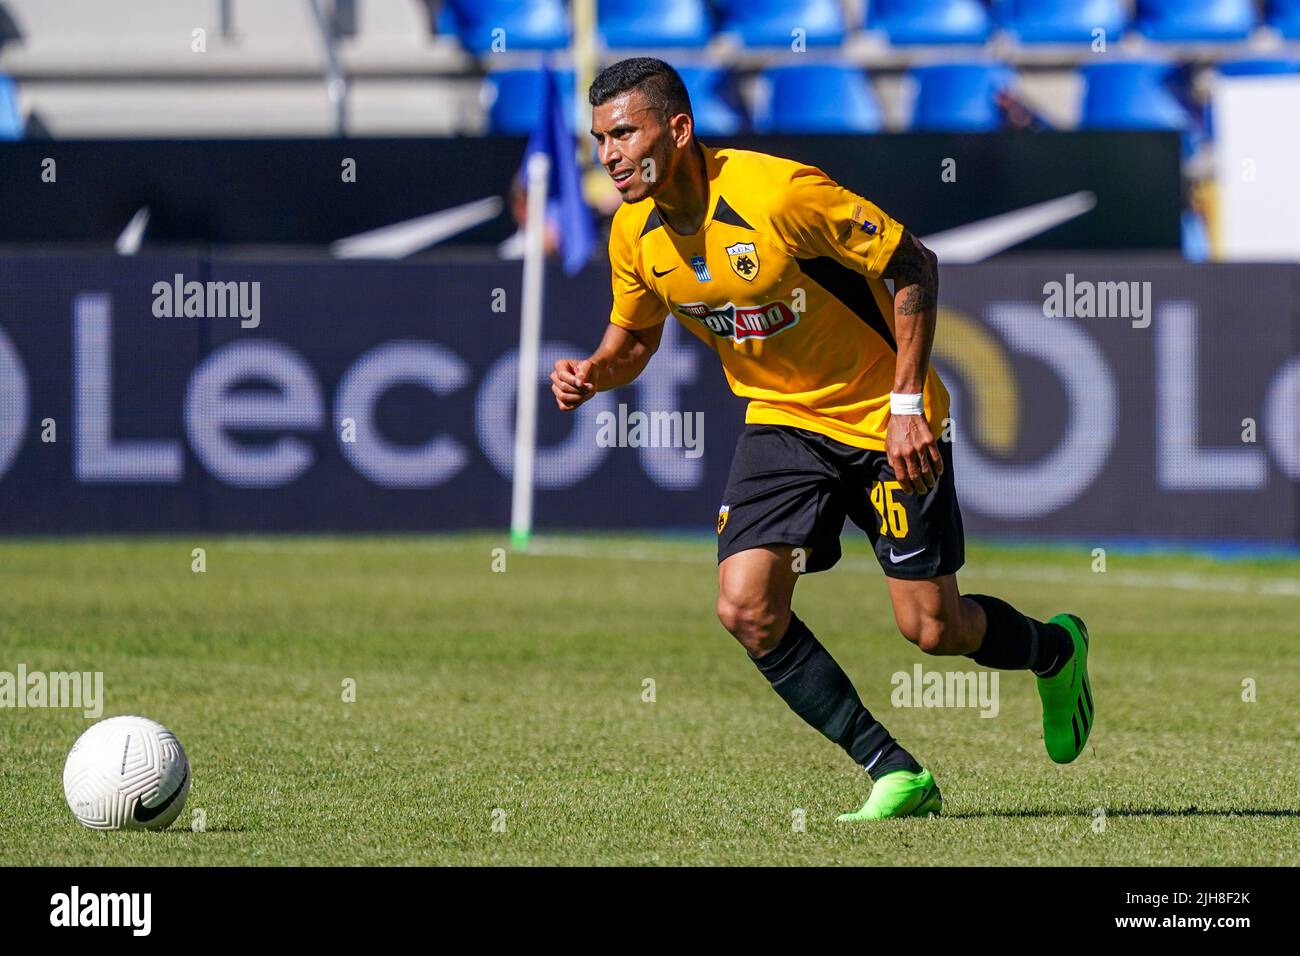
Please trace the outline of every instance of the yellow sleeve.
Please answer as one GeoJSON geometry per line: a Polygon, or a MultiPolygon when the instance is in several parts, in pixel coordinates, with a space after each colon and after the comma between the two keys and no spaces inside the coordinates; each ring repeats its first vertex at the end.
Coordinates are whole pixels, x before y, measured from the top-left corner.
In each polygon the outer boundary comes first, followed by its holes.
{"type": "Polygon", "coordinates": [[[905,228],[869,201],[838,184],[818,168],[803,166],[795,170],[776,198],[776,207],[772,215],[773,229],[786,244],[791,254],[800,258],[828,256],[853,269],[877,279],[889,263],[905,228]]]}
{"type": "Polygon", "coordinates": [[[662,301],[644,283],[636,268],[626,218],[621,223],[617,216],[611,226],[609,249],[613,302],[610,318],[611,323],[626,329],[643,329],[652,327],[664,321],[669,311],[662,301]]]}

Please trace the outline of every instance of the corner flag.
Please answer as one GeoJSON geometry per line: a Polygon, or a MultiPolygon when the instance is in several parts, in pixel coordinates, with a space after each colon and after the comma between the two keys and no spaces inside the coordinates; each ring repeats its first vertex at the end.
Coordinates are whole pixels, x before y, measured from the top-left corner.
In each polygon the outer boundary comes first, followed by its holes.
{"type": "Polygon", "coordinates": [[[523,165],[526,169],[529,156],[539,152],[546,153],[550,163],[547,217],[559,233],[563,268],[566,275],[571,275],[581,270],[590,257],[595,244],[595,231],[591,212],[583,198],[581,171],[577,160],[576,143],[558,86],[557,77],[544,63],[541,70],[543,91],[541,111],[525,152],[523,165]]]}

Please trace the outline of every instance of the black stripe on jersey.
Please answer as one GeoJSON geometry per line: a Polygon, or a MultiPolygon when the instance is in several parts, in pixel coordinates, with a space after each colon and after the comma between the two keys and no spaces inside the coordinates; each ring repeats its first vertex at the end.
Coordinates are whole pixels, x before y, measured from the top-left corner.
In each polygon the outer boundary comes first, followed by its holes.
{"type": "MultiPolygon", "coordinates": [[[[719,197],[715,210],[713,221],[729,224],[752,230],[752,226],[746,221],[726,202],[725,198],[719,197]]],[[[642,237],[663,225],[656,206],[650,213],[639,237],[642,237]]]]}
{"type": "Polygon", "coordinates": [[[652,208],[651,212],[638,238],[642,237],[663,225],[663,223],[656,208],[652,208]]]}
{"type": "Polygon", "coordinates": [[[823,256],[809,259],[795,259],[806,276],[817,282],[871,328],[878,333],[892,351],[897,352],[896,342],[868,284],[865,276],[830,257],[823,256]]]}
{"type": "Polygon", "coordinates": [[[713,221],[729,224],[752,230],[752,226],[741,217],[726,201],[724,197],[719,197],[715,210],[713,221]]]}

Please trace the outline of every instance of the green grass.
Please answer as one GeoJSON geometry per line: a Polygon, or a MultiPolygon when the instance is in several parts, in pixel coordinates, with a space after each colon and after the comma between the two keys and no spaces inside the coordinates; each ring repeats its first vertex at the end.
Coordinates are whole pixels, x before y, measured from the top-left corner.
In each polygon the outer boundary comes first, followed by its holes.
{"type": "Polygon", "coordinates": [[[1089,550],[970,547],[963,588],[995,593],[1040,618],[1067,608],[1083,615],[1091,627],[1098,725],[1087,751],[1071,766],[1052,765],[1041,746],[1037,695],[1027,673],[1002,673],[999,716],[986,720],[974,709],[892,708],[890,675],[924,667],[976,670],[967,658],[926,658],[896,633],[875,559],[848,533],[842,565],[801,581],[794,605],[853,678],[868,707],[934,772],[945,794],[945,817],[842,827],[833,818],[866,798],[866,775],[788,710],[714,618],[715,568],[710,540],[619,537],[539,539],[540,554],[510,555],[505,573],[491,571],[496,537],[11,540],[0,544],[0,670],[103,671],[107,714],[144,713],[172,727],[193,763],[194,786],[181,820],[167,833],[98,833],[79,827],[64,805],[60,777],[66,750],[89,722],[77,710],[0,709],[0,864],[990,864],[1187,865],[1294,864],[1300,856],[1299,560],[1217,562],[1200,556],[1110,554],[1106,573],[1092,573],[1089,550]],[[191,547],[206,546],[207,572],[191,573],[191,547]],[[1242,679],[1257,680],[1258,702],[1242,702],[1242,679]],[[341,701],[343,679],[356,679],[356,703],[341,701]],[[188,829],[194,809],[205,811],[206,833],[188,829]],[[655,680],[656,701],[642,702],[644,680],[655,680]],[[806,831],[791,828],[795,809],[806,811],[806,831]],[[504,810],[505,832],[492,829],[496,809],[504,810]]]}

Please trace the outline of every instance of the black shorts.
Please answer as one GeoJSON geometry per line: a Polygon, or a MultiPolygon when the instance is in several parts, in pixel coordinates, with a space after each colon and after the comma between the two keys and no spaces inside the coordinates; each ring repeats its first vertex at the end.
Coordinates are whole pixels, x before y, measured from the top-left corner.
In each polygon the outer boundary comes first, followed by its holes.
{"type": "Polygon", "coordinates": [[[886,576],[903,579],[924,579],[956,572],[964,564],[964,535],[956,492],[950,442],[938,441],[945,468],[934,489],[923,495],[902,492],[884,452],[852,447],[806,429],[773,425],[746,425],[737,443],[717,525],[719,562],[734,553],[762,546],[781,544],[805,548],[805,572],[829,570],[841,558],[840,536],[847,517],[866,532],[886,576]]]}

